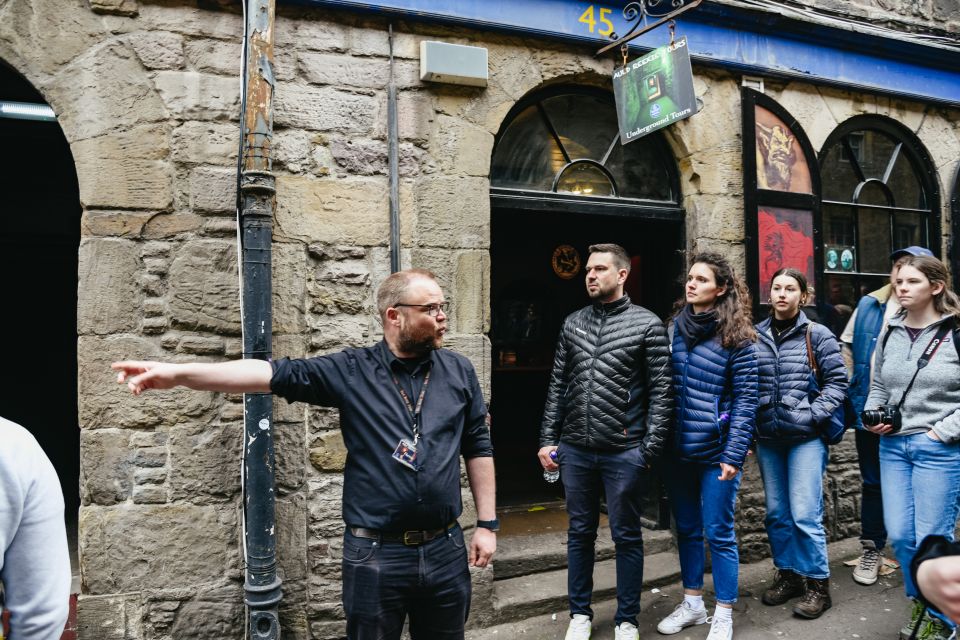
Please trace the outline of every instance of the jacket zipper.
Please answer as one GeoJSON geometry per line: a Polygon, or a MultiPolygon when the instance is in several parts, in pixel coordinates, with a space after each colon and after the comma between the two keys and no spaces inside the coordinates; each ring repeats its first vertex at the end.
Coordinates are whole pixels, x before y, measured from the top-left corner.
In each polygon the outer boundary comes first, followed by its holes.
{"type": "Polygon", "coordinates": [[[589,449],[590,441],[590,434],[592,425],[590,408],[593,391],[595,366],[598,358],[597,353],[601,340],[606,317],[606,310],[601,306],[600,313],[600,326],[597,333],[596,342],[593,346],[592,351],[592,360],[589,372],[589,381],[586,410],[586,434],[585,432],[587,446],[589,449]]]}

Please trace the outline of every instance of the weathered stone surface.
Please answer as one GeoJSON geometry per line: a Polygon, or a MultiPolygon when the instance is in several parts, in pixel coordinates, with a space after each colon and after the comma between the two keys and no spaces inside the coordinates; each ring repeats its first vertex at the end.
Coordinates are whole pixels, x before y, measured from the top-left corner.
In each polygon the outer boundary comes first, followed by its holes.
{"type": "Polygon", "coordinates": [[[485,400],[489,403],[490,399],[490,375],[492,368],[491,355],[491,346],[488,336],[484,334],[479,335],[447,334],[445,337],[444,346],[468,358],[473,365],[479,380],[485,400]]]}
{"type": "Polygon", "coordinates": [[[92,336],[81,336],[78,341],[78,361],[83,363],[78,376],[78,413],[80,425],[85,428],[108,427],[145,427],[191,421],[212,410],[215,404],[215,397],[213,393],[176,390],[149,393],[138,398],[132,395],[126,387],[116,384],[116,373],[110,369],[111,362],[128,359],[171,359],[170,355],[163,353],[155,342],[127,335],[118,334],[104,337],[92,336]]]}
{"type": "Polygon", "coordinates": [[[487,333],[489,329],[489,308],[490,286],[489,282],[490,264],[489,253],[484,251],[461,252],[457,257],[455,283],[454,289],[448,293],[457,304],[452,310],[453,320],[451,324],[457,333],[487,333]]]}
{"type": "MultiPolygon", "coordinates": [[[[355,56],[332,53],[316,53],[304,52],[299,55],[299,68],[301,76],[312,84],[372,89],[385,89],[389,82],[389,64],[381,59],[367,58],[359,58],[355,56]]],[[[399,88],[420,85],[418,62],[395,62],[394,83],[399,88]]]]}
{"type": "Polygon", "coordinates": [[[242,12],[213,11],[195,6],[171,5],[144,3],[141,7],[140,12],[141,20],[159,30],[181,33],[191,38],[204,37],[240,41],[243,30],[243,21],[242,12]]]}
{"type": "Polygon", "coordinates": [[[194,331],[207,330],[233,335],[240,334],[240,320],[237,277],[236,249],[234,245],[221,241],[210,240],[192,242],[184,246],[173,255],[169,275],[169,301],[171,322],[175,327],[194,331]]]}
{"type": "Polygon", "coordinates": [[[190,207],[197,211],[222,212],[231,212],[236,210],[236,189],[237,177],[235,168],[201,166],[193,170],[190,175],[190,207]]]}
{"type": "Polygon", "coordinates": [[[132,17],[137,15],[139,10],[138,0],[89,0],[91,10],[96,13],[118,15],[132,17]]]}
{"type": "Polygon", "coordinates": [[[176,348],[181,352],[203,355],[223,355],[225,351],[224,340],[219,337],[211,337],[187,335],[181,338],[176,348]]]}
{"type": "Polygon", "coordinates": [[[81,497],[83,504],[111,505],[125,501],[130,495],[132,487],[131,475],[133,470],[132,459],[133,453],[130,449],[130,432],[112,429],[90,431],[92,430],[81,430],[80,461],[80,479],[81,497]]]}
{"type": "MultiPolygon", "coordinates": [[[[385,57],[390,54],[389,38],[386,28],[364,28],[356,27],[349,30],[350,44],[349,50],[359,56],[374,56],[385,57]]],[[[403,32],[394,28],[394,39],[393,54],[395,58],[419,59],[419,42],[422,36],[403,32]]],[[[466,41],[459,44],[468,44],[466,41]]]]}
{"type": "Polygon", "coordinates": [[[440,114],[437,118],[435,141],[431,144],[440,170],[447,174],[463,173],[467,175],[484,177],[489,174],[494,138],[489,132],[477,126],[465,122],[461,119],[440,114]]]}
{"type": "Polygon", "coordinates": [[[206,590],[196,598],[180,603],[176,610],[170,629],[170,638],[198,640],[221,640],[234,639],[239,640],[244,637],[244,618],[243,593],[239,586],[232,585],[212,590],[206,590]]]}
{"type": "Polygon", "coordinates": [[[77,609],[77,637],[104,640],[142,640],[141,628],[142,606],[139,594],[126,594],[102,596],[81,593],[78,598],[77,609]]]}
{"type": "Polygon", "coordinates": [[[388,187],[385,179],[360,179],[338,180],[330,178],[317,179],[297,176],[280,176],[277,181],[277,207],[275,235],[279,239],[296,239],[307,242],[319,241],[371,245],[383,243],[389,235],[389,221],[387,205],[388,187]]]}
{"type": "MultiPolygon", "coordinates": [[[[74,63],[59,69],[54,82],[69,89],[71,99],[57,106],[58,119],[72,142],[126,129],[139,124],[156,122],[167,118],[167,112],[132,51],[116,43],[111,43],[91,51],[74,63]]],[[[119,161],[124,156],[103,156],[119,161]]]]}
{"type": "Polygon", "coordinates": [[[174,501],[184,501],[202,504],[229,500],[240,492],[240,475],[241,445],[243,438],[243,424],[221,426],[207,426],[197,434],[193,429],[175,428],[170,431],[170,498],[174,501]]]}
{"type": "Polygon", "coordinates": [[[705,103],[702,110],[692,117],[681,121],[667,128],[668,136],[677,150],[677,158],[707,151],[730,142],[730,134],[741,131],[740,96],[740,88],[735,80],[724,73],[712,71],[710,76],[696,74],[694,86],[697,97],[705,103]]]}
{"type": "Polygon", "coordinates": [[[159,71],[155,79],[156,88],[167,108],[174,115],[178,118],[204,120],[231,119],[238,117],[239,111],[239,78],[236,73],[231,77],[226,77],[189,71],[159,71]]]}
{"type": "Polygon", "coordinates": [[[744,218],[742,201],[738,197],[718,195],[718,196],[701,195],[684,199],[684,205],[688,211],[687,224],[688,234],[698,238],[708,238],[732,242],[739,242],[743,238],[744,230],[744,218]]]}
{"type": "Polygon", "coordinates": [[[135,51],[140,61],[146,69],[165,70],[181,69],[184,63],[183,37],[178,34],[156,31],[144,31],[133,34],[126,40],[131,48],[135,51]]]}
{"type": "Polygon", "coordinates": [[[131,330],[137,326],[137,302],[140,296],[137,290],[135,276],[139,267],[138,255],[139,249],[137,245],[126,240],[100,238],[81,241],[79,252],[78,280],[82,283],[78,295],[78,334],[107,334],[131,330]]]}
{"type": "Polygon", "coordinates": [[[423,92],[409,91],[399,91],[397,96],[398,106],[398,134],[401,140],[408,140],[419,143],[424,143],[429,140],[433,132],[433,123],[436,117],[434,106],[434,98],[429,94],[423,92]]]}
{"type": "Polygon", "coordinates": [[[158,485],[139,484],[133,486],[132,497],[134,504],[165,504],[168,500],[168,492],[166,486],[158,485]]]}
{"type": "Polygon", "coordinates": [[[142,232],[143,226],[154,216],[156,212],[114,211],[108,211],[87,210],[82,214],[81,223],[81,235],[85,237],[98,236],[105,236],[121,238],[137,238],[142,232]]]}
{"type": "MultiPolygon", "coordinates": [[[[316,538],[340,538],[343,534],[344,525],[342,519],[341,510],[343,491],[343,478],[341,474],[326,473],[317,475],[308,482],[309,488],[307,504],[309,510],[308,531],[310,536],[316,538]]],[[[331,557],[336,560],[340,559],[341,555],[336,554],[331,557]]]]}
{"type": "Polygon", "coordinates": [[[342,434],[339,430],[321,433],[313,439],[309,455],[311,464],[320,472],[343,472],[345,465],[347,453],[342,434]]]}
{"type": "Polygon", "coordinates": [[[733,143],[723,145],[713,149],[708,153],[693,154],[683,159],[680,163],[680,169],[684,181],[689,183],[697,195],[722,195],[743,193],[742,153],[741,146],[738,140],[733,143]]]}
{"type": "Polygon", "coordinates": [[[307,261],[304,246],[300,243],[274,243],[272,259],[273,330],[279,333],[299,333],[305,328],[304,313],[307,261]]]}
{"type": "MultiPolygon", "coordinates": [[[[304,420],[293,424],[278,424],[275,416],[274,421],[275,476],[277,486],[281,493],[288,493],[302,489],[306,480],[307,464],[306,429],[304,420]]],[[[287,404],[284,400],[277,398],[275,404],[280,403],[287,404]]]]}
{"type": "Polygon", "coordinates": [[[432,176],[419,178],[415,190],[417,223],[416,236],[421,246],[433,246],[455,248],[484,248],[489,246],[489,234],[490,206],[488,181],[482,178],[441,176],[432,176]]]}
{"type": "Polygon", "coordinates": [[[223,76],[237,75],[239,68],[238,62],[241,51],[241,46],[239,42],[207,39],[192,39],[187,41],[184,47],[186,58],[194,70],[212,73],[223,76]]]}
{"type": "Polygon", "coordinates": [[[319,135],[299,130],[282,130],[275,133],[272,143],[274,166],[278,168],[285,168],[291,172],[298,173],[309,171],[312,167],[312,154],[315,140],[319,135]]]}
{"type": "Polygon", "coordinates": [[[308,574],[307,567],[307,508],[305,496],[299,493],[276,499],[277,547],[278,557],[284,578],[284,582],[291,581],[305,580],[308,574]]]}
{"type": "Polygon", "coordinates": [[[172,184],[170,168],[166,161],[169,154],[169,135],[163,125],[136,127],[130,131],[110,134],[77,142],[71,147],[76,164],[81,203],[86,207],[117,207],[133,209],[164,209],[172,203],[172,184]]]}
{"type": "Polygon", "coordinates": [[[171,138],[171,159],[176,162],[219,165],[235,167],[240,133],[238,124],[209,122],[187,121],[174,128],[171,138]]]}
{"type": "Polygon", "coordinates": [[[348,36],[348,29],[345,25],[321,20],[305,19],[293,19],[283,16],[277,19],[275,27],[275,42],[285,42],[304,50],[329,51],[349,51],[348,36]]]}
{"type": "Polygon", "coordinates": [[[200,216],[188,213],[155,214],[144,226],[140,235],[145,239],[157,239],[173,237],[186,233],[199,231],[205,225],[205,219],[200,216]]]}
{"type": "Polygon", "coordinates": [[[278,83],[275,94],[275,126],[280,127],[296,127],[314,131],[325,131],[334,130],[361,134],[370,132],[377,120],[381,102],[370,95],[356,94],[329,87],[318,87],[284,83],[278,83]]]}
{"type": "MultiPolygon", "coordinates": [[[[332,138],[329,145],[330,152],[340,171],[347,172],[343,175],[364,175],[387,174],[389,170],[388,159],[388,144],[384,141],[359,139],[355,137],[332,138]]],[[[423,150],[411,144],[404,143],[398,146],[398,172],[401,177],[414,176],[420,174],[422,161],[428,165],[423,170],[428,173],[435,171],[436,167],[423,150]]]]}
{"type": "Polygon", "coordinates": [[[146,588],[171,588],[184,585],[219,581],[225,578],[225,568],[236,559],[237,522],[233,511],[183,504],[158,505],[86,506],[80,510],[79,531],[81,576],[86,593],[97,594],[118,593],[146,588]]]}

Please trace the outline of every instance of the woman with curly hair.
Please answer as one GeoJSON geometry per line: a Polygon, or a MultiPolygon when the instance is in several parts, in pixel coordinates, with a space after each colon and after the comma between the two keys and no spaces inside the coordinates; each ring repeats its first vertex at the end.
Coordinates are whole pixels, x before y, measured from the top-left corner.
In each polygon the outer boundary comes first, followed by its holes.
{"type": "Polygon", "coordinates": [[[676,410],[674,459],[667,461],[665,479],[676,527],[685,599],[657,627],[661,634],[674,634],[689,626],[712,622],[707,640],[731,640],[733,636],[732,605],[737,601],[739,556],[734,529],[734,507],[743,464],[753,440],[758,397],[756,334],[751,318],[749,293],[727,260],[717,253],[700,253],[693,258],[686,281],[685,296],[676,302],[672,324],[672,357],[676,410]],[[704,538],[710,546],[717,607],[712,620],[707,617],[702,595],[705,559],[704,538]]]}

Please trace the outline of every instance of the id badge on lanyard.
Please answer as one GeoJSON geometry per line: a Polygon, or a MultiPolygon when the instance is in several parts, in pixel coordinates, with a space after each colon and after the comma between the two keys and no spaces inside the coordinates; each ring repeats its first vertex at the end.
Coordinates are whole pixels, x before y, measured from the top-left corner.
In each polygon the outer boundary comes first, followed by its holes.
{"type": "Polygon", "coordinates": [[[420,430],[419,425],[423,402],[430,378],[430,370],[425,375],[423,384],[415,407],[409,397],[403,389],[395,375],[391,377],[411,417],[413,440],[406,438],[401,439],[391,456],[400,464],[414,471],[419,471],[423,466],[423,452],[420,440],[420,430]]]}

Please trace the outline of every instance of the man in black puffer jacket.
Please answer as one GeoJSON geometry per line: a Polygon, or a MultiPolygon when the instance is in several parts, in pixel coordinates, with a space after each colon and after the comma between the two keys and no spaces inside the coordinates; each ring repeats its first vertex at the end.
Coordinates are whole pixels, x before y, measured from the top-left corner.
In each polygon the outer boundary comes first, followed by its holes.
{"type": "Polygon", "coordinates": [[[593,304],[568,316],[561,330],[541,428],[539,459],[546,470],[560,468],[569,519],[568,546],[568,593],[572,619],[565,639],[574,640],[589,638],[593,613],[591,607],[595,542],[599,520],[601,489],[605,492],[612,537],[616,547],[617,599],[616,640],[636,640],[643,564],[643,553],[640,514],[651,462],[663,452],[670,435],[673,410],[670,357],[666,329],[654,313],[634,304],[623,292],[631,260],[623,248],[614,244],[590,245],[586,273],[586,287],[593,304]],[[556,464],[550,457],[556,451],[556,464]]]}

